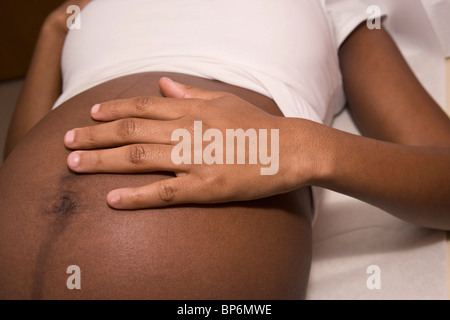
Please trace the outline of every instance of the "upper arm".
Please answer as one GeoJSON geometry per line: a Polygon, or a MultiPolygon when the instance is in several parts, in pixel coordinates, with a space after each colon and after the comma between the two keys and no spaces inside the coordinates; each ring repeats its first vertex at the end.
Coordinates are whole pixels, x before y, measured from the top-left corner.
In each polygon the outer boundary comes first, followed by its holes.
{"type": "Polygon", "coordinates": [[[339,57],[345,92],[350,112],[355,122],[363,134],[373,138],[402,144],[422,146],[450,147],[450,119],[423,87],[412,72],[393,40],[385,30],[369,30],[363,23],[353,32],[340,48],[339,57]]]}

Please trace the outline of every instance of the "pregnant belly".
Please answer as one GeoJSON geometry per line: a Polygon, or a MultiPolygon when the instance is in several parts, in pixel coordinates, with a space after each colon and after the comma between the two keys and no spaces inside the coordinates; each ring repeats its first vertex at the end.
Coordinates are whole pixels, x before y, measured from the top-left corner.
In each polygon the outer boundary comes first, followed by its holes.
{"type": "Polygon", "coordinates": [[[309,189],[301,189],[294,192],[260,200],[219,205],[190,205],[134,211],[114,211],[106,203],[106,194],[114,188],[145,185],[172,176],[168,173],[113,175],[109,174],[81,175],[67,170],[66,159],[69,152],[63,145],[63,136],[68,129],[94,124],[89,115],[89,108],[96,103],[112,99],[133,97],[142,95],[159,96],[158,79],[164,75],[191,85],[214,90],[229,91],[274,114],[281,114],[273,101],[250,91],[213,81],[175,74],[145,73],[115,79],[79,94],[48,114],[25,138],[4,163],[0,171],[0,298],[5,299],[295,299],[304,297],[309,273],[311,250],[311,199],[309,189]]]}

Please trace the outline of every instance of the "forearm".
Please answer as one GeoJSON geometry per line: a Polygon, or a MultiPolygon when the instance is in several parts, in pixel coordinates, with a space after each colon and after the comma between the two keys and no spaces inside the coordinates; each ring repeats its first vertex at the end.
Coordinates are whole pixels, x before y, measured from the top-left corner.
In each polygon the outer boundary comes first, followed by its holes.
{"type": "Polygon", "coordinates": [[[350,134],[326,127],[324,136],[326,140],[322,147],[323,163],[321,170],[320,178],[315,181],[316,185],[341,193],[349,195],[376,206],[404,220],[421,226],[439,229],[450,229],[450,150],[445,148],[421,147],[413,147],[379,141],[350,134]]]}
{"type": "Polygon", "coordinates": [[[25,136],[28,131],[48,113],[59,95],[61,91],[62,82],[61,77],[60,62],[62,49],[65,37],[65,34],[56,29],[51,22],[46,21],[41,29],[33,57],[28,70],[21,93],[17,102],[11,122],[6,143],[5,152],[5,157],[9,154],[16,144],[25,136]]]}

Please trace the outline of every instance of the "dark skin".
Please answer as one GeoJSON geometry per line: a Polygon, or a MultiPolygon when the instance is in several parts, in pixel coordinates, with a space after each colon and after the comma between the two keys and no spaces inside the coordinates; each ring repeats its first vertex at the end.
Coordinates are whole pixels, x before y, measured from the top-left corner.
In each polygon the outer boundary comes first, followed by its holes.
{"type": "MultiPolygon", "coordinates": [[[[364,135],[375,140],[355,139],[310,123],[285,123],[278,126],[293,128],[284,140],[293,140],[306,134],[297,128],[308,128],[311,135],[324,137],[324,145],[333,144],[333,140],[341,142],[349,139],[348,145],[362,144],[360,150],[368,149],[366,153],[360,153],[361,158],[355,162],[347,161],[350,150],[341,149],[332,154],[313,145],[309,153],[327,159],[340,157],[349,166],[339,168],[340,176],[332,176],[332,170],[337,172],[336,163],[329,162],[321,164],[320,168],[298,167],[298,162],[307,164],[312,161],[298,154],[290,159],[288,166],[307,173],[296,180],[272,184],[271,188],[258,191],[258,187],[267,183],[256,183],[254,194],[246,195],[248,200],[293,189],[302,185],[314,184],[345,193],[376,205],[408,221],[421,225],[449,229],[450,222],[446,214],[450,205],[446,199],[449,188],[446,177],[450,175],[448,166],[450,139],[450,122],[448,117],[423,88],[410,69],[393,41],[385,30],[370,30],[363,24],[348,37],[338,52],[349,109],[353,118],[364,135]],[[375,147],[380,148],[378,154],[393,154],[378,161],[385,164],[384,168],[374,162],[369,170],[378,167],[379,171],[362,178],[357,170],[367,172],[368,165],[363,158],[374,160],[370,153],[375,147]],[[437,213],[435,218],[429,217],[423,219],[422,211],[428,209],[431,201],[433,205],[432,211],[437,213]],[[404,170],[397,172],[397,177],[390,177],[389,170],[396,165],[404,170]],[[386,188],[385,180],[389,177],[397,183],[391,185],[393,189],[386,188]],[[410,172],[422,173],[415,181],[408,179],[410,172]],[[414,149],[398,148],[401,146],[423,147],[414,149]],[[396,145],[381,144],[377,142],[390,142],[396,145]],[[430,193],[422,193],[420,189],[428,189],[430,193]],[[429,164],[424,171],[422,162],[429,164]],[[403,161],[397,157],[403,153],[403,161]]],[[[61,26],[67,14],[62,10],[56,10],[49,18],[43,28],[42,35],[10,128],[5,155],[9,153],[25,133],[48,112],[60,87],[60,77],[58,77],[59,59],[48,53],[47,47],[59,48],[54,43],[62,45],[61,26]],[[43,73],[48,77],[47,81],[35,81],[43,73]],[[51,71],[42,73],[44,69],[51,71]]],[[[149,188],[136,195],[136,190],[123,192],[120,203],[113,204],[111,194],[108,201],[111,206],[118,208],[150,207],[157,205],[148,193],[155,195],[159,194],[149,188]],[[150,199],[143,203],[142,198],[150,199]]],[[[195,199],[196,194],[205,194],[200,191],[189,195],[185,194],[167,203],[200,202],[216,202],[237,200],[234,194],[240,194],[238,184],[242,188],[249,189],[243,183],[230,181],[228,196],[220,199],[214,197],[214,186],[206,186],[204,191],[212,193],[205,199],[195,199]]],[[[91,162],[88,155],[83,157],[83,162],[73,170],[94,172],[99,171],[119,172],[124,170],[133,171],[119,164],[106,168],[100,168],[91,162]]],[[[106,107],[98,120],[112,120],[133,116],[133,111],[111,118],[106,107]]],[[[67,146],[74,149],[84,149],[82,130],[78,136],[78,143],[67,146]]],[[[213,176],[240,176],[220,168],[213,176]]],[[[108,147],[108,141],[100,140],[87,148],[108,147]]],[[[289,168],[284,176],[299,176],[299,172],[291,172],[289,168]]],[[[152,187],[168,190],[172,189],[160,185],[152,187]]],[[[176,97],[169,88],[165,94],[176,97]]],[[[85,5],[88,1],[79,1],[79,5],[85,5]]],[[[289,151],[299,146],[289,145],[289,151]]],[[[224,122],[216,126],[228,127],[224,122]]],[[[91,153],[91,157],[98,157],[98,153],[91,153]]],[[[211,169],[204,169],[211,177],[211,169]]],[[[145,165],[137,171],[146,171],[145,165]]]]}
{"type": "Polygon", "coordinates": [[[420,84],[402,56],[396,45],[384,30],[376,31],[370,31],[362,24],[343,45],[339,51],[340,63],[348,105],[352,117],[364,135],[372,138],[404,145],[450,148],[450,130],[448,117],[420,84]]]}
{"type": "Polygon", "coordinates": [[[47,114],[60,94],[62,89],[62,81],[60,64],[62,49],[68,29],[66,25],[66,20],[69,15],[66,12],[66,8],[71,5],[78,5],[82,10],[91,0],[68,0],[50,14],[46,19],[41,29],[32,59],[10,124],[4,152],[5,159],[18,142],[25,136],[27,132],[47,114]]]}
{"type": "MultiPolygon", "coordinates": [[[[199,212],[181,207],[160,215],[159,211],[117,212],[107,207],[104,200],[108,191],[114,188],[154,183],[164,185],[168,180],[158,175],[71,175],[63,163],[68,154],[61,142],[63,133],[73,127],[95,124],[88,118],[88,105],[112,99],[129,99],[143,94],[157,95],[156,85],[150,93],[146,88],[156,80],[150,76],[140,79],[133,77],[108,84],[80,96],[53,112],[21,143],[22,137],[49,111],[59,84],[57,77],[39,82],[27,80],[34,89],[24,91],[20,111],[13,121],[25,124],[17,135],[12,129],[9,151],[15,150],[2,168],[0,188],[6,200],[2,209],[2,239],[0,249],[2,256],[2,287],[10,290],[1,292],[7,297],[72,297],[64,285],[67,274],[59,272],[74,260],[89,274],[88,289],[77,293],[84,297],[153,297],[193,297],[192,287],[198,285],[197,279],[214,279],[230,289],[225,297],[304,298],[308,268],[310,213],[307,188],[297,196],[290,194],[291,200],[302,199],[301,204],[282,209],[270,208],[275,203],[291,203],[282,199],[247,204],[251,212],[244,210],[245,206],[223,210],[219,207],[199,212]],[[169,263],[157,264],[163,260],[139,252],[157,252],[164,247],[169,263]],[[229,262],[234,260],[242,278],[229,276],[229,262]],[[140,289],[141,277],[163,273],[140,289]],[[43,159],[38,166],[28,164],[22,159],[33,159],[37,155],[43,159]],[[40,146],[44,143],[54,147],[50,158],[40,146]],[[178,273],[188,265],[193,267],[195,275],[178,273]],[[272,270],[287,269],[281,282],[272,270]],[[251,287],[244,281],[254,274],[256,280],[251,287]],[[180,260],[179,248],[187,243],[190,250],[184,251],[180,260]],[[125,87],[131,90],[119,95],[111,94],[125,87]],[[42,200],[42,195],[55,196],[47,203],[42,200]],[[6,181],[17,181],[18,185],[12,189],[6,181]],[[41,206],[51,213],[42,218],[41,206]],[[37,106],[43,113],[27,112],[37,106]],[[133,290],[120,292],[132,282],[133,290]],[[43,82],[51,90],[38,90],[43,82]],[[39,271],[29,269],[41,261],[39,271]],[[294,276],[298,277],[298,286],[291,285],[294,276]],[[19,237],[18,227],[28,230],[19,237]],[[100,261],[93,259],[100,253],[105,253],[100,261]],[[75,242],[82,255],[72,249],[75,242]],[[225,248],[225,252],[218,255],[218,248],[225,248]],[[44,278],[54,272],[58,277],[44,278]],[[267,275],[274,276],[268,285],[267,275]],[[210,265],[212,255],[217,263],[210,265]],[[196,232],[198,227],[209,232],[196,232]],[[241,261],[248,261],[242,270],[241,261]],[[120,282],[130,276],[132,281],[120,282]],[[124,244],[128,250],[119,250],[124,244]],[[104,270],[118,272],[106,274],[104,270]],[[75,111],[77,104],[83,108],[75,111]]],[[[308,151],[322,159],[339,161],[326,162],[319,168],[305,170],[308,176],[274,184],[253,180],[256,188],[250,188],[247,176],[220,170],[207,172],[228,177],[221,186],[221,191],[228,191],[225,202],[236,200],[236,186],[242,186],[237,178],[245,177],[245,189],[256,190],[250,197],[257,198],[294,189],[308,183],[324,186],[356,197],[379,206],[408,221],[424,226],[449,229],[448,206],[449,156],[450,126],[448,118],[431,99],[409,69],[385,30],[371,31],[361,26],[344,42],[339,54],[350,110],[362,131],[369,137],[357,137],[301,119],[277,119],[275,123],[288,129],[287,141],[299,141],[291,137],[304,137],[303,141],[321,138],[324,145],[308,146],[308,151]],[[431,207],[433,214],[424,215],[431,207]]],[[[239,112],[250,112],[246,102],[259,106],[260,98],[251,99],[251,94],[215,84],[175,76],[174,80],[213,91],[207,92],[191,87],[176,87],[162,83],[166,95],[177,99],[189,98],[205,100],[205,107],[212,99],[221,106],[241,96],[239,112]],[[220,91],[232,92],[223,99],[216,95],[220,91]]],[[[209,194],[209,202],[217,202],[218,188],[213,184],[203,193],[196,191],[195,185],[179,190],[185,197],[171,202],[164,199],[164,205],[194,201],[196,195],[209,194]]],[[[196,288],[195,297],[224,297],[224,291],[218,292],[206,282],[196,288]]],[[[118,118],[133,117],[132,98],[118,118]]],[[[103,169],[90,164],[88,155],[80,168],[94,172],[103,169]]],[[[139,203],[139,196],[124,206],[143,205],[149,207],[151,203],[139,203]]],[[[38,55],[35,64],[40,65],[49,63],[45,55],[38,55]]],[[[291,160],[301,164],[302,155],[292,152],[291,160]]],[[[105,107],[97,116],[107,121],[107,111],[105,107]]],[[[299,177],[298,172],[287,172],[283,177],[299,177]]],[[[39,72],[31,71],[28,79],[40,76],[39,72]]],[[[101,152],[106,143],[94,141],[101,152]]],[[[41,48],[48,49],[44,35],[41,48]]],[[[299,150],[295,146],[287,145],[289,150],[299,150]]],[[[76,141],[84,141],[81,133],[76,141]]],[[[298,170],[299,165],[287,166],[298,170]]],[[[146,171],[145,165],[137,171],[146,171]]],[[[73,149],[83,148],[72,144],[73,149]]]]}
{"type": "MultiPolygon", "coordinates": [[[[189,180],[189,188],[184,188],[172,181],[170,186],[165,182],[142,189],[124,190],[109,195],[108,202],[112,207],[119,208],[151,207],[178,203],[205,202],[210,203],[253,199],[295,189],[304,185],[317,185],[350,195],[378,206],[403,219],[427,227],[450,229],[450,219],[447,214],[450,205],[446,195],[450,192],[449,175],[450,120],[420,84],[410,69],[393,41],[385,30],[368,30],[363,22],[348,38],[339,50],[339,57],[349,109],[353,118],[364,135],[372,139],[357,138],[329,128],[298,119],[294,121],[285,119],[279,123],[273,119],[261,123],[260,127],[276,126],[286,128],[290,131],[279,139],[283,148],[283,141],[296,141],[297,144],[284,143],[289,159],[280,170],[279,179],[274,182],[259,181],[257,174],[250,176],[229,170],[230,166],[218,168],[200,168],[210,178],[210,184],[204,184],[202,178],[189,180]],[[221,188],[220,199],[214,185],[216,180],[227,181],[226,188],[221,188]],[[321,145],[308,145],[308,135],[316,140],[319,136],[323,138],[321,145]],[[160,200],[161,190],[170,190],[170,201],[160,200]],[[305,157],[305,152],[293,154],[290,150],[298,150],[301,143],[301,150],[309,150],[305,157]],[[251,180],[255,182],[254,188],[249,188],[243,180],[251,180]],[[358,146],[358,157],[351,156],[354,147],[358,146]],[[382,155],[378,160],[374,155],[382,155]],[[434,213],[424,215],[430,210],[434,213]]],[[[44,26],[26,82],[14,115],[7,141],[6,156],[33,125],[39,121],[49,110],[60,89],[59,57],[49,53],[48,48],[62,47],[66,14],[63,6],[49,16],[44,26]],[[39,80],[43,73],[46,81],[39,80]]],[[[130,168],[128,164],[114,163],[101,167],[94,160],[107,152],[99,150],[84,155],[77,168],[70,164],[72,170],[83,172],[147,172],[156,169],[176,170],[174,168],[150,168],[147,163],[130,168]]],[[[74,149],[90,149],[109,147],[114,131],[100,126],[95,129],[79,130],[75,143],[65,141],[68,147],[74,149]],[[105,132],[97,142],[86,135],[96,130],[105,132]]],[[[99,120],[108,121],[136,116],[133,107],[134,99],[121,103],[123,110],[122,114],[111,114],[107,104],[93,117],[99,120]]],[[[166,83],[162,88],[166,96],[178,98],[191,96],[204,101],[211,100],[212,92],[198,92],[193,88],[185,88],[179,93],[166,83]]],[[[226,107],[234,104],[233,97],[227,97],[227,101],[215,102],[226,107]]],[[[117,150],[115,160],[123,156],[130,149],[122,148],[117,150]]],[[[129,144],[131,140],[124,139],[113,145],[129,144]]],[[[230,124],[223,122],[214,126],[227,128],[230,124]]],[[[79,0],[77,5],[84,6],[89,2],[79,0]]],[[[257,126],[259,121],[257,116],[251,126],[257,126]]],[[[146,142],[143,136],[139,143],[146,142]]],[[[245,168],[247,175],[252,171],[245,168]]],[[[245,104],[240,105],[242,111],[245,104]]]]}
{"type": "MultiPolygon", "coordinates": [[[[403,166],[395,158],[389,159],[389,152],[382,160],[385,165],[401,172],[395,179],[397,188],[404,188],[405,192],[398,197],[402,197],[409,192],[421,194],[417,189],[424,188],[436,193],[436,199],[424,197],[417,202],[408,197],[412,207],[386,204],[384,196],[360,195],[353,191],[349,192],[387,210],[408,221],[427,227],[449,230],[448,213],[449,203],[447,195],[450,189],[447,177],[450,169],[447,158],[450,146],[450,119],[419,82],[407,64],[395,43],[385,30],[368,31],[362,24],[342,46],[339,52],[340,63],[349,110],[355,122],[365,136],[378,140],[390,142],[402,146],[420,147],[405,153],[405,158],[412,157],[405,160],[403,170],[398,170],[403,166]],[[425,173],[415,180],[407,178],[417,174],[417,170],[425,173]],[[416,181],[419,182],[411,189],[405,186],[416,181]],[[442,205],[441,209],[435,207],[434,203],[442,205]]],[[[403,148],[399,148],[394,152],[401,153],[403,148]]]]}
{"type": "Polygon", "coordinates": [[[43,28],[33,63],[36,67],[31,68],[25,80],[29,90],[24,89],[10,131],[8,157],[0,169],[0,279],[0,298],[5,299],[299,299],[305,297],[311,256],[311,199],[309,187],[289,194],[250,202],[219,205],[185,206],[124,212],[111,209],[104,200],[109,190],[125,185],[139,185],[167,178],[171,174],[153,173],[144,175],[126,174],[79,175],[68,169],[65,160],[69,153],[63,143],[64,132],[75,126],[94,125],[88,109],[99,100],[123,99],[143,95],[161,96],[157,80],[163,76],[170,76],[179,81],[211,90],[226,91],[254,104],[271,114],[282,116],[273,100],[253,92],[215,81],[176,74],[158,73],[136,74],[113,80],[81,93],[50,112],[60,84],[60,78],[52,74],[38,71],[48,68],[59,70],[59,62],[54,55],[44,54],[48,50],[59,51],[55,41],[62,45],[58,25],[66,20],[52,14],[43,28]],[[82,270],[82,290],[67,290],[67,266],[77,264],[82,270]]]}
{"type": "Polygon", "coordinates": [[[385,30],[370,30],[362,23],[340,48],[339,57],[350,111],[365,137],[354,136],[304,119],[275,118],[262,114],[251,105],[231,95],[204,90],[161,79],[160,86],[168,100],[149,99],[130,99],[102,103],[96,112],[91,111],[93,119],[108,122],[94,127],[76,129],[66,136],[66,146],[72,149],[97,149],[90,151],[76,151],[69,156],[68,165],[73,170],[84,173],[107,172],[149,172],[155,170],[174,171],[178,177],[142,187],[114,190],[108,196],[108,204],[119,209],[154,207],[184,203],[212,203],[254,199],[292,190],[302,186],[319,186],[352,196],[377,206],[402,219],[420,226],[450,230],[449,202],[450,184],[450,120],[424,89],[411,71],[395,44],[385,30]],[[220,129],[223,133],[228,128],[280,128],[280,167],[277,176],[260,176],[258,167],[213,165],[194,166],[176,165],[170,161],[170,134],[173,129],[192,126],[192,119],[205,121],[209,127],[220,129]],[[139,128],[139,134],[134,133],[128,136],[118,136],[116,127],[123,123],[139,128]],[[139,147],[141,157],[138,164],[122,161],[139,147]],[[151,105],[162,105],[171,114],[158,114],[151,105]],[[240,112],[246,116],[230,120],[226,112],[240,112]],[[101,150],[112,146],[121,148],[101,150]]]}

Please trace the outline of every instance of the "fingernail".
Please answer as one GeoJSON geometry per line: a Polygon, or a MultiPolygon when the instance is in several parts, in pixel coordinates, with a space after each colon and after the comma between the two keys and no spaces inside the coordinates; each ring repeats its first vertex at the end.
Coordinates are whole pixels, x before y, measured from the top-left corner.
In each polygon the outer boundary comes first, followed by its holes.
{"type": "Polygon", "coordinates": [[[95,104],[91,109],[91,114],[94,114],[98,112],[100,107],[100,104],[95,104]]]}
{"type": "Polygon", "coordinates": [[[120,203],[121,196],[120,195],[120,191],[116,190],[114,190],[110,192],[108,196],[108,202],[109,202],[111,206],[115,207],[119,205],[120,203]]]}
{"type": "Polygon", "coordinates": [[[74,152],[70,154],[68,158],[69,166],[69,167],[74,168],[78,167],[78,166],[80,162],[80,155],[78,153],[74,152]]]}
{"type": "Polygon", "coordinates": [[[74,141],[75,131],[76,130],[71,130],[67,132],[65,136],[64,140],[67,145],[72,145],[74,141]]]}

